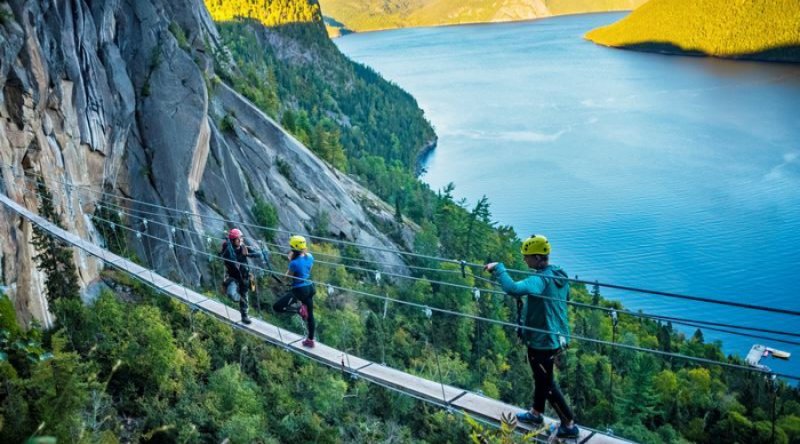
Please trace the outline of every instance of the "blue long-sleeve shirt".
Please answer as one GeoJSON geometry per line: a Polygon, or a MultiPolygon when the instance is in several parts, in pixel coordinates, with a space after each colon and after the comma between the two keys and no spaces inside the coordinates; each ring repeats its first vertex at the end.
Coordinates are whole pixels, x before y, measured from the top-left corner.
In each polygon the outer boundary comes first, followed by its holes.
{"type": "Polygon", "coordinates": [[[289,268],[288,268],[292,275],[292,287],[294,288],[312,285],[312,282],[309,281],[311,272],[314,262],[313,256],[308,252],[293,259],[289,264],[289,268]]]}
{"type": "Polygon", "coordinates": [[[530,348],[545,350],[553,350],[568,345],[570,338],[570,334],[567,307],[567,300],[569,293],[569,285],[566,279],[567,275],[562,269],[556,266],[550,266],[538,271],[539,275],[531,276],[516,282],[511,279],[503,263],[499,263],[494,269],[494,274],[505,292],[510,295],[521,298],[523,304],[520,316],[520,324],[541,331],[522,330],[522,338],[530,348]]]}

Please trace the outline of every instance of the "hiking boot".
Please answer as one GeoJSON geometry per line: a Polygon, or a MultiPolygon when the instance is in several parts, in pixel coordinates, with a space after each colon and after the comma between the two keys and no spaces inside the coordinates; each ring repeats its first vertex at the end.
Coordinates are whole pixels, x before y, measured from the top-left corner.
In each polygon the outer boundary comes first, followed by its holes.
{"type": "Polygon", "coordinates": [[[298,313],[301,318],[305,321],[307,321],[308,317],[308,310],[306,305],[302,304],[298,310],[298,313]]]}
{"type": "Polygon", "coordinates": [[[541,426],[544,422],[544,417],[539,414],[534,414],[528,410],[524,412],[516,413],[516,417],[519,422],[529,424],[536,426],[541,426]]]}
{"type": "Polygon", "coordinates": [[[241,322],[248,325],[252,323],[252,322],[248,315],[246,314],[242,314],[241,318],[241,322]]]}
{"type": "Polygon", "coordinates": [[[579,428],[575,425],[569,427],[562,424],[558,428],[556,436],[558,438],[568,439],[573,438],[579,438],[579,428]]]}
{"type": "Polygon", "coordinates": [[[312,339],[306,339],[302,342],[302,346],[309,348],[314,348],[315,344],[315,341],[312,339]]]}

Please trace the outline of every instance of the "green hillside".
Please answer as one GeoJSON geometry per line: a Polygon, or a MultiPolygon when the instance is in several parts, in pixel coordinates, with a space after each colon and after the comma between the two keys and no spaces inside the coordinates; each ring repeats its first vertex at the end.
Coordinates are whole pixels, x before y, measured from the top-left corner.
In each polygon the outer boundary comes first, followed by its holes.
{"type": "Polygon", "coordinates": [[[358,32],[385,29],[419,26],[432,26],[456,24],[513,21],[558,15],[635,9],[647,0],[505,0],[501,1],[469,0],[320,0],[324,15],[340,23],[345,29],[358,32]]]}
{"type": "Polygon", "coordinates": [[[245,1],[205,0],[204,2],[213,19],[218,22],[230,21],[239,18],[251,18],[257,20],[266,26],[275,26],[293,23],[313,23],[319,20],[319,5],[313,2],[290,0],[267,0],[245,1]]]}
{"type": "Polygon", "coordinates": [[[652,0],[617,23],[591,31],[585,37],[601,45],[671,53],[686,53],[703,54],[722,57],[738,57],[777,61],[800,61],[800,3],[796,0],[744,1],[716,0],[705,0],[689,2],[681,0],[652,0]]]}
{"type": "Polygon", "coordinates": [[[316,2],[303,0],[259,0],[257,7],[248,1],[231,1],[207,0],[206,4],[216,22],[226,49],[225,54],[216,54],[218,75],[282,125],[319,156],[343,172],[349,173],[385,200],[400,206],[404,214],[419,212],[423,198],[429,200],[432,194],[415,176],[418,155],[436,142],[436,135],[414,98],[397,86],[386,81],[370,68],[347,59],[328,38],[316,2]],[[232,67],[224,60],[229,56],[234,60],[232,67]]]}

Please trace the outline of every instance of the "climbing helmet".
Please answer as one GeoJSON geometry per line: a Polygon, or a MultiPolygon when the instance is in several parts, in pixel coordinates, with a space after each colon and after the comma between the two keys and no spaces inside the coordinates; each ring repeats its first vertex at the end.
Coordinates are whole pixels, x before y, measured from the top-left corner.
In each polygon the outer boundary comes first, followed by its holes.
{"type": "Polygon", "coordinates": [[[290,238],[289,243],[290,249],[299,251],[307,248],[307,244],[306,240],[303,236],[295,235],[290,238]]]}
{"type": "Polygon", "coordinates": [[[551,247],[546,237],[542,235],[533,235],[523,241],[521,249],[521,253],[524,255],[531,255],[535,254],[544,255],[550,255],[551,247]]]}

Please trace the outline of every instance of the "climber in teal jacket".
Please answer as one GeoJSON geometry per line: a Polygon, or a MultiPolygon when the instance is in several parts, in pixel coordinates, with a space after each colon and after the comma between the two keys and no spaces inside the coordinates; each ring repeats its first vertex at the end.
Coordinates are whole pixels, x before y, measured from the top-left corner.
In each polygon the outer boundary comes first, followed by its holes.
{"type": "Polygon", "coordinates": [[[549,265],[550,244],[543,235],[533,235],[523,242],[521,251],[528,267],[534,270],[535,274],[516,282],[511,279],[503,263],[486,263],[486,270],[492,272],[506,293],[522,301],[518,316],[518,325],[520,325],[520,336],[528,349],[528,361],[533,373],[534,385],[533,402],[531,410],[516,414],[519,421],[539,426],[544,423],[543,413],[546,399],[559,415],[561,422],[556,435],[560,438],[577,438],[580,430],[574,423],[574,415],[567,404],[554,379],[554,365],[556,356],[569,345],[570,335],[568,319],[567,300],[569,293],[569,285],[566,273],[560,267],[549,265]]]}

